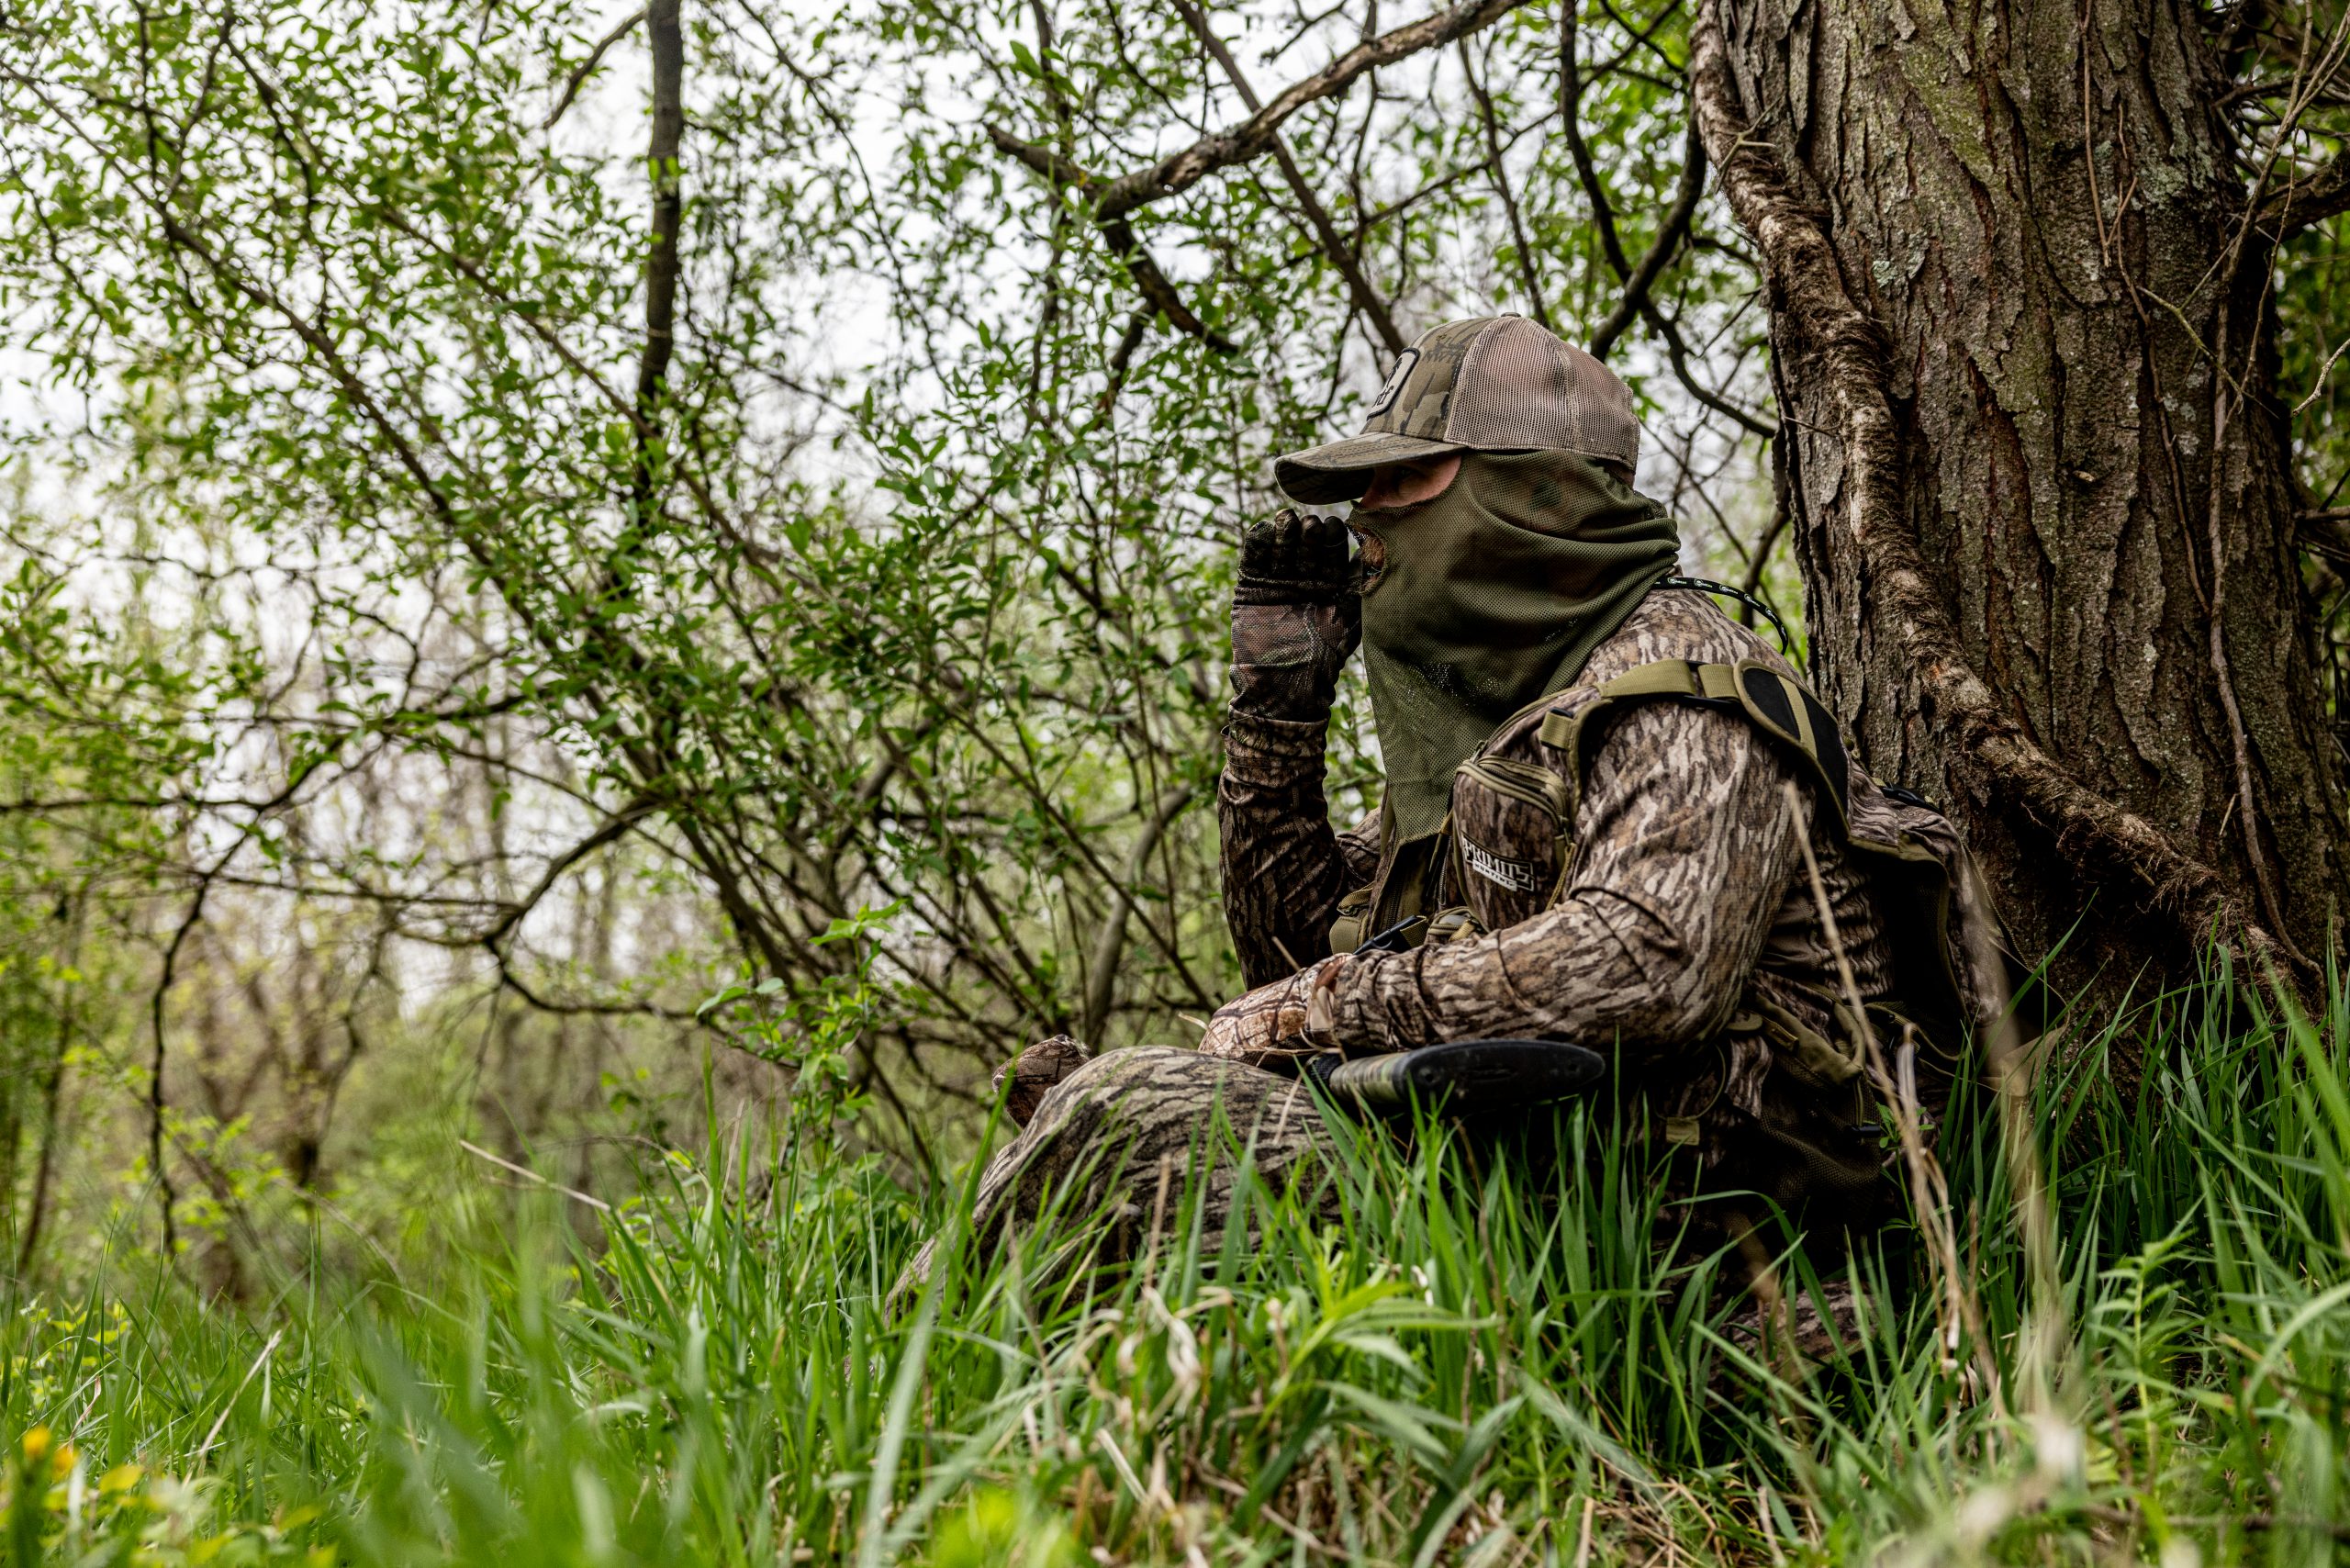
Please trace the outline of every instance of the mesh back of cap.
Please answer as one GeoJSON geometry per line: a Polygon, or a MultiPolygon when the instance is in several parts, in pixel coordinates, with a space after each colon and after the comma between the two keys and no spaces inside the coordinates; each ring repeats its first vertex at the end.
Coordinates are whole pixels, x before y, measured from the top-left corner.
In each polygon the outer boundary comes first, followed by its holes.
{"type": "Polygon", "coordinates": [[[1493,320],[1468,349],[1449,408],[1444,439],[1483,450],[1558,449],[1637,465],[1639,431],[1628,387],[1593,356],[1565,342],[1530,319],[1513,317],[1493,320]]]}

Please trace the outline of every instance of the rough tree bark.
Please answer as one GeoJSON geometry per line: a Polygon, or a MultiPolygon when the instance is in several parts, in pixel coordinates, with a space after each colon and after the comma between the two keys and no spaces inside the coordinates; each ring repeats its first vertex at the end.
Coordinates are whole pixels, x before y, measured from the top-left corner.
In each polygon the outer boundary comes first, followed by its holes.
{"type": "Polygon", "coordinates": [[[2034,956],[2062,946],[2055,980],[2111,993],[2143,975],[2180,976],[2206,931],[2293,969],[2323,953],[2341,909],[2346,840],[2340,771],[2324,719],[2295,536],[2289,434],[2274,386],[2267,280],[2273,241],[2245,216],[2261,193],[2216,102],[2227,84],[2199,10],[2173,0],[1951,6],[1937,0],[1708,0],[1695,50],[1695,101],[1725,194],[1763,255],[1799,554],[1819,676],[1882,776],[1948,800],[1969,831],[2020,946],[2034,956]]]}

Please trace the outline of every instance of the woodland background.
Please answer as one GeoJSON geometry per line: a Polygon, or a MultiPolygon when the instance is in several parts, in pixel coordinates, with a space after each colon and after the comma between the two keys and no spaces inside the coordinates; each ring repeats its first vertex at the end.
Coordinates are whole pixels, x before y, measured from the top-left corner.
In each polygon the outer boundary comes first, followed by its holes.
{"type": "MultiPolygon", "coordinates": [[[[2026,1519],[2063,1496],[2062,1553],[2178,1562],[2165,1506],[2220,1557],[2329,1552],[2343,1496],[2344,1002],[2322,951],[2280,986],[2222,931],[2209,960],[2100,967],[2068,1081],[2045,1091],[2055,1250],[2007,1144],[1953,1149],[1943,1249],[1851,1398],[1707,1405],[1722,1370],[1780,1385],[1645,1258],[1638,1193],[1595,1190],[1497,1242],[1512,1201],[1448,1182],[1441,1149],[1357,1204],[1381,1248],[1293,1228],[1246,1263],[1198,1234],[1107,1306],[1038,1304],[1020,1262],[945,1276],[943,1316],[890,1322],[876,1304],[913,1235],[951,1219],[994,1066],[1036,1036],[1181,1042],[1237,984],[1217,903],[1212,802],[1234,542],[1272,506],[1270,456],[1350,430],[1397,349],[1437,320],[1514,309],[1595,347],[1634,386],[1649,435],[1639,481],[1682,520],[1684,567],[1756,591],[1793,626],[1842,633],[1849,588],[1801,545],[1787,409],[1761,258],[1701,155],[1689,0],[1379,5],[859,4],[56,0],[0,22],[0,1263],[11,1315],[0,1399],[26,1498],[63,1442],[192,1478],[138,1529],[185,1547],[221,1497],[238,1551],[274,1551],[371,1497],[334,1548],[357,1558],[818,1554],[881,1561],[967,1496],[937,1553],[1246,1554],[1266,1529],[1217,1480],[1253,1473],[1314,1548],[1424,1562],[1449,1549],[1746,1561],[2056,1552],[2026,1519]],[[1255,1434],[1210,1463],[1177,1429],[1211,1406],[1255,1434]],[[1583,1272],[1542,1225],[1590,1226],[1583,1272]],[[976,1445],[1027,1430],[1024,1469],[976,1445]]],[[[2289,450],[2299,589],[2238,607],[2237,666],[2300,680],[2339,763],[2350,696],[2350,368],[2341,169],[2345,10],[2250,5],[2151,9],[2231,52],[2216,109],[2238,160],[2322,193],[2262,271],[2256,349],[2289,450]]],[[[1377,798],[1367,706],[1350,677],[1334,729],[1333,809],[1350,821],[1377,798]]],[[[2245,831],[2222,789],[2200,805],[2209,844],[2245,831]]]]}
{"type": "MultiPolygon", "coordinates": [[[[764,1104],[795,1082],[871,1103],[857,1132],[923,1165],[994,1064],[1035,1036],[1178,1039],[1237,985],[1216,905],[1212,807],[1233,541],[1270,508],[1270,455],[1349,429],[1398,345],[1440,319],[1509,308],[1598,344],[1639,391],[1651,434],[1642,483],[1684,519],[1687,564],[1761,588],[1799,620],[1761,442],[1771,428],[1751,263],[1699,188],[1678,82],[1687,18],[1673,6],[1577,17],[1569,80],[1557,9],[1516,8],[1450,46],[1410,52],[1287,123],[1281,150],[1106,225],[1031,149],[1115,173],[1177,148],[1404,17],[1375,11],[1144,14],[1126,7],[688,8],[666,79],[645,22],[563,6],[304,6],[226,12],[91,6],[13,20],[6,37],[10,478],[5,622],[6,1100],[0,1145],[20,1265],[73,1244],[111,1204],[186,1224],[203,1258],[252,1204],[328,1199],[366,1228],[411,1214],[457,1126],[510,1157],[555,1138],[591,1189],[599,1139],[694,1126],[706,1051],[724,1102],[764,1104]],[[747,980],[757,1000],[705,1014],[706,999],[747,980]],[[665,79],[684,120],[646,118],[665,79]]],[[[1336,808],[1351,821],[1376,797],[1366,709],[1351,688],[1338,729],[1336,808]]]]}

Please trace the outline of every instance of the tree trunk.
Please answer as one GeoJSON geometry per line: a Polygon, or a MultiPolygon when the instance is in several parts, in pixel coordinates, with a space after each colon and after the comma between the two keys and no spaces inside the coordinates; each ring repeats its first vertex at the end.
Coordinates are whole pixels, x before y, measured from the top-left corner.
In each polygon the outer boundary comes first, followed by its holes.
{"type": "MultiPolygon", "coordinates": [[[[2056,983],[2118,991],[2150,964],[2165,980],[2188,969],[2198,932],[2233,914],[2263,929],[2285,957],[2324,953],[2344,881],[2345,824],[2294,540],[2296,500],[2285,414],[2273,394],[2266,241],[2244,227],[2248,195],[2231,129],[2214,105],[2225,84],[2195,10],[2169,0],[1947,7],[1931,0],[1737,0],[1721,7],[1718,47],[1751,138],[1748,182],[1774,158],[1794,213],[1826,238],[1808,285],[1784,242],[1762,236],[1787,465],[1817,673],[1880,775],[1948,801],[1969,833],[2019,946],[2032,958],[2061,947],[2056,983]],[[1885,526],[1914,557],[1956,645],[1943,661],[1886,608],[1880,562],[1854,501],[1847,364],[1825,349],[1800,290],[1838,287],[1876,341],[1845,346],[1876,358],[1886,398],[1885,526]],[[1994,731],[2113,809],[2109,823],[2007,765],[1994,731]],[[1981,723],[1953,723],[1946,664],[1979,678],[1981,723]],[[2131,834],[2150,828],[2188,870],[2165,870],[2131,834]]],[[[1725,190],[1751,230],[1759,199],[1726,168],[1725,190]]],[[[1737,152],[1733,121],[1720,118],[1716,157],[1737,152]]]]}

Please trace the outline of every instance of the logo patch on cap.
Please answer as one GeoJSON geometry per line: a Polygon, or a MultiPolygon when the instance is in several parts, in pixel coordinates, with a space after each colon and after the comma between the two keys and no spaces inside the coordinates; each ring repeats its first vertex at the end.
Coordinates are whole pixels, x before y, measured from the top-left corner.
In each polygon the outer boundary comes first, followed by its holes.
{"type": "Polygon", "coordinates": [[[1385,413],[1400,392],[1404,384],[1421,357],[1421,351],[1415,347],[1404,350],[1367,411],[1367,418],[1374,419],[1385,413]]]}

